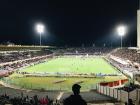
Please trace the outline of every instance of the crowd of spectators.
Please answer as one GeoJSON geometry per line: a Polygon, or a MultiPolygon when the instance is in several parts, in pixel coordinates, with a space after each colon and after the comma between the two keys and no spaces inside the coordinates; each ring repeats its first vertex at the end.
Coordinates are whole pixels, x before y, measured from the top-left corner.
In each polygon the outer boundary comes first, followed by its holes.
{"type": "MultiPolygon", "coordinates": [[[[134,76],[134,79],[140,82],[140,54],[137,49],[123,48],[122,49],[118,49],[114,52],[110,54],[117,57],[118,57],[122,59],[128,63],[130,65],[125,66],[127,65],[123,65],[117,62],[113,61],[115,63],[112,63],[116,65],[115,66],[119,67],[119,70],[122,70],[123,73],[131,74],[132,79],[134,76]],[[121,68],[123,69],[120,69],[121,68]]],[[[112,61],[111,59],[110,61],[112,61]]]]}
{"type": "Polygon", "coordinates": [[[70,54],[87,54],[91,55],[89,54],[94,55],[104,55],[110,53],[113,49],[114,48],[102,47],[85,47],[79,48],[81,47],[77,47],[75,48],[62,48],[56,51],[57,53],[70,54]]]}
{"type": "Polygon", "coordinates": [[[138,88],[140,88],[140,86],[136,85],[135,85],[132,83],[129,84],[121,88],[119,88],[119,90],[123,90],[129,92],[130,92],[138,88]]]}
{"type": "Polygon", "coordinates": [[[140,53],[138,53],[136,49],[122,48],[124,49],[117,49],[117,51],[113,52],[112,55],[122,58],[128,60],[135,62],[140,63],[140,53]]]}
{"type": "MultiPolygon", "coordinates": [[[[132,73],[130,74],[135,73],[139,72],[139,69],[134,67],[134,66],[128,63],[127,65],[122,64],[110,58],[108,58],[108,59],[112,66],[113,65],[114,66],[123,73],[125,74],[128,73],[132,73]]],[[[122,60],[123,60],[123,59],[122,58],[122,60]]]]}
{"type": "Polygon", "coordinates": [[[50,52],[44,51],[36,51],[34,52],[15,52],[3,54],[1,52],[1,56],[0,57],[2,57],[0,65],[0,77],[4,76],[8,76],[9,74],[13,73],[13,71],[23,67],[25,67],[36,64],[43,62],[45,59],[50,57],[52,55],[48,55],[50,54],[50,52]]]}
{"type": "Polygon", "coordinates": [[[56,101],[51,100],[48,96],[39,98],[37,95],[35,95],[32,97],[27,96],[29,95],[25,96],[22,95],[23,93],[20,95],[22,96],[14,97],[13,98],[9,96],[6,94],[0,96],[0,105],[60,105],[60,103],[59,102],[55,100],[56,101]]]}
{"type": "Polygon", "coordinates": [[[10,62],[14,61],[21,60],[29,58],[33,58],[34,57],[46,55],[52,53],[48,51],[15,51],[13,52],[4,52],[0,53],[0,63],[10,62]]]}

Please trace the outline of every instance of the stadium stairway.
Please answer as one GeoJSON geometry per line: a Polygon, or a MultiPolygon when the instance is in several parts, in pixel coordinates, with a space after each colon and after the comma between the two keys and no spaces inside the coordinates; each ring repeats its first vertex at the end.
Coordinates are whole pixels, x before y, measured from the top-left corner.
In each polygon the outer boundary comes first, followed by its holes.
{"type": "Polygon", "coordinates": [[[111,54],[117,52],[119,48],[115,48],[117,49],[113,49],[109,54],[111,54]]]}

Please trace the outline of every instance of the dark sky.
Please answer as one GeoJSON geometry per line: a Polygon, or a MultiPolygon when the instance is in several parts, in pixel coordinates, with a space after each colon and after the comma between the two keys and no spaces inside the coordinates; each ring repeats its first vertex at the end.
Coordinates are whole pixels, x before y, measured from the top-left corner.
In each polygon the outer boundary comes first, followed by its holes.
{"type": "Polygon", "coordinates": [[[0,43],[4,42],[9,41],[13,42],[17,44],[39,44],[39,35],[35,32],[34,28],[36,23],[41,22],[46,26],[46,31],[42,37],[43,44],[46,45],[65,46],[63,45],[74,46],[81,46],[81,44],[85,44],[85,46],[91,46],[94,42],[96,46],[102,46],[105,42],[107,46],[111,45],[116,46],[120,44],[120,39],[115,32],[115,29],[118,25],[123,24],[128,26],[128,31],[126,35],[123,39],[123,44],[126,46],[136,46],[136,29],[138,2],[138,0],[43,0],[15,0],[1,0],[0,3],[0,43]]]}

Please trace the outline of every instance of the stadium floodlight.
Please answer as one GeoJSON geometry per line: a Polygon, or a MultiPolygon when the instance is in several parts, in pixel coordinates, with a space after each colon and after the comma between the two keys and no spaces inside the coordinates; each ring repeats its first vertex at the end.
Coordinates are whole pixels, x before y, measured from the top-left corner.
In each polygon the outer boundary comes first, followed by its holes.
{"type": "Polygon", "coordinates": [[[44,25],[40,23],[41,24],[37,24],[36,27],[36,29],[40,36],[40,47],[41,45],[41,37],[43,32],[44,34],[44,25]]]}
{"type": "Polygon", "coordinates": [[[121,49],[122,47],[122,38],[126,33],[126,26],[122,25],[117,27],[117,32],[118,34],[121,38],[121,49]]]}

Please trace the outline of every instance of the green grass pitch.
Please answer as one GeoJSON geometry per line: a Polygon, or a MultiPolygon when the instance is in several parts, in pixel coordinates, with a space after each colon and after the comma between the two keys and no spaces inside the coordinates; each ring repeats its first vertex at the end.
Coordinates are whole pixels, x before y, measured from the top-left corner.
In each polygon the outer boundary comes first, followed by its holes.
{"type": "MultiPolygon", "coordinates": [[[[117,70],[104,59],[101,57],[80,57],[72,56],[70,57],[62,57],[54,58],[50,60],[43,63],[38,64],[34,66],[28,67],[22,70],[19,71],[21,72],[25,72],[32,73],[36,72],[41,73],[39,72],[45,73],[43,72],[48,72],[53,73],[51,72],[73,73],[92,73],[99,74],[97,73],[108,74],[122,74],[117,70]]],[[[42,88],[48,90],[65,90],[70,91],[71,89],[72,84],[82,81],[80,84],[83,87],[80,89],[84,90],[87,90],[95,88],[97,83],[108,81],[113,81],[122,79],[126,79],[127,78],[123,75],[119,76],[107,76],[103,78],[93,78],[75,77],[22,77],[22,74],[19,74],[15,73],[10,76],[6,78],[5,78],[7,82],[13,85],[24,88],[31,89],[40,89],[42,88]],[[56,81],[63,81],[64,79],[64,82],[56,83],[56,81]]]]}
{"type": "Polygon", "coordinates": [[[111,74],[115,74],[119,72],[116,70],[114,70],[115,68],[109,64],[107,64],[109,63],[102,58],[96,57],[82,58],[84,57],[59,57],[61,58],[56,58],[51,60],[44,63],[39,64],[25,69],[21,71],[26,72],[32,73],[37,72],[52,72],[57,73],[55,72],[66,73],[96,73],[111,74]]]}

